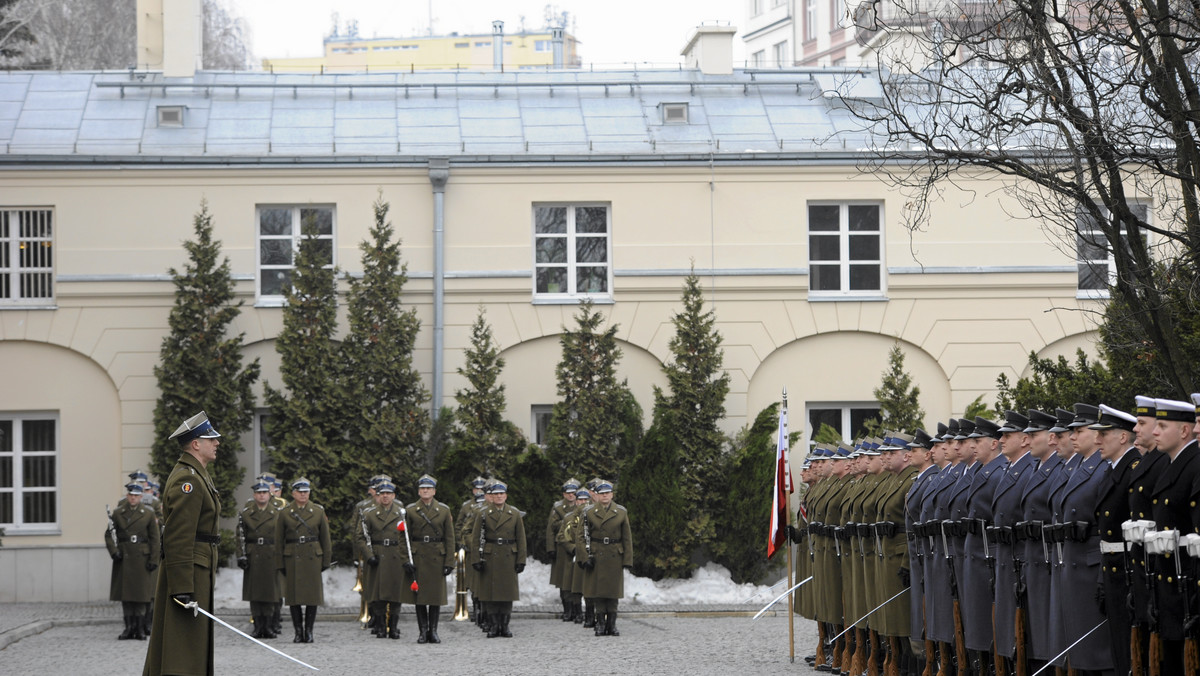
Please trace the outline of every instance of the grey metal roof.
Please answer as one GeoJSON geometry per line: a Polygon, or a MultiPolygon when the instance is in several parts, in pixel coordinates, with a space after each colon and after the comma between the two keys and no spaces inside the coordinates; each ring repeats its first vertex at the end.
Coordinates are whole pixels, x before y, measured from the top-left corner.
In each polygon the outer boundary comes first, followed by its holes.
{"type": "Polygon", "coordinates": [[[879,88],[875,74],[855,71],[736,71],[730,76],[706,76],[697,71],[647,71],[455,72],[304,74],[199,72],[193,79],[163,78],[159,72],[0,72],[0,162],[323,162],[362,159],[401,161],[431,157],[504,157],[515,161],[566,157],[617,158],[634,161],[695,155],[788,154],[853,150],[867,143],[835,98],[822,94],[848,81],[863,92],[879,88]],[[161,106],[185,106],[183,127],[159,126],[157,110],[161,106]],[[660,104],[687,103],[688,123],[663,123],[660,104]]]}

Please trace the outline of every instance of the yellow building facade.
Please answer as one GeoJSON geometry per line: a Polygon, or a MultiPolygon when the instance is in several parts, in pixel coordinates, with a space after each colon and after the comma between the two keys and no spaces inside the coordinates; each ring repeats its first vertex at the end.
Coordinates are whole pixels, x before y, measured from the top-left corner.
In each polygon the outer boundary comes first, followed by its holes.
{"type": "MultiPolygon", "coordinates": [[[[492,70],[495,65],[495,41],[503,40],[503,63],[506,70],[550,69],[554,67],[554,33],[547,30],[512,34],[457,34],[403,38],[327,37],[324,42],[324,54],[318,57],[265,58],[262,62],[263,70],[276,73],[336,73],[411,70],[492,70]]],[[[578,68],[582,62],[578,49],[579,43],[573,35],[564,32],[562,36],[562,62],[558,68],[578,68]]]]}

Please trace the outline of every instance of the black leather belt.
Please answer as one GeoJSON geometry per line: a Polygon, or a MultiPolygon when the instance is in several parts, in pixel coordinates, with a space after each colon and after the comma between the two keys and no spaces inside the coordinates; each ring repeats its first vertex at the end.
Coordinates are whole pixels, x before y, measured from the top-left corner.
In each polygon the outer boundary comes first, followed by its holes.
{"type": "Polygon", "coordinates": [[[381,546],[387,547],[394,546],[398,546],[401,542],[398,540],[384,539],[378,543],[381,546]]]}
{"type": "Polygon", "coordinates": [[[431,543],[444,542],[444,537],[423,536],[416,541],[420,542],[431,543]]]}
{"type": "Polygon", "coordinates": [[[119,542],[137,543],[139,541],[139,537],[136,535],[131,535],[126,537],[124,536],[118,538],[119,542]]]}
{"type": "Polygon", "coordinates": [[[496,539],[486,538],[486,542],[501,545],[509,545],[516,544],[517,541],[514,539],[494,538],[496,539]]]}
{"type": "Polygon", "coordinates": [[[254,538],[249,541],[250,544],[265,545],[274,545],[274,537],[260,537],[258,538],[254,538]]]}
{"type": "Polygon", "coordinates": [[[317,538],[314,536],[300,536],[297,538],[287,538],[285,541],[286,544],[303,544],[311,542],[316,542],[317,538]]]}
{"type": "Polygon", "coordinates": [[[607,545],[610,544],[618,544],[622,542],[622,538],[610,538],[607,537],[603,538],[598,538],[593,541],[596,542],[607,545]]]}
{"type": "Polygon", "coordinates": [[[194,538],[196,542],[202,542],[214,545],[219,545],[221,542],[221,535],[213,535],[197,533],[194,538]]]}

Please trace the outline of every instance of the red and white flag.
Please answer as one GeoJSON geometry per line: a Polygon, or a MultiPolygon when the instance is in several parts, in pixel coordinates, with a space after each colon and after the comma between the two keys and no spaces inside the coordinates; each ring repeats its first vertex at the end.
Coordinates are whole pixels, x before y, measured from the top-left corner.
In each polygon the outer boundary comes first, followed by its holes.
{"type": "Polygon", "coordinates": [[[786,400],[785,398],[780,414],[776,456],[776,466],[767,550],[767,555],[770,559],[775,553],[786,548],[788,543],[788,535],[785,527],[788,521],[788,512],[790,508],[790,495],[794,492],[788,456],[789,448],[786,400]]]}

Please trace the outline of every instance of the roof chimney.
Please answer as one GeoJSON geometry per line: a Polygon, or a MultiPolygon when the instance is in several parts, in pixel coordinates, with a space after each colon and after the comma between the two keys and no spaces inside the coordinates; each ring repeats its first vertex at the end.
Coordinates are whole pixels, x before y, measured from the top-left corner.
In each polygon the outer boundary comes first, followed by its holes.
{"type": "Polygon", "coordinates": [[[553,69],[562,69],[564,66],[564,28],[560,26],[550,28],[552,45],[553,65],[553,69]]]}
{"type": "Polygon", "coordinates": [[[504,36],[504,22],[499,20],[492,21],[493,31],[493,66],[496,71],[503,72],[503,58],[504,36]]]}
{"type": "Polygon", "coordinates": [[[192,77],[202,66],[202,9],[201,0],[137,0],[137,66],[152,70],[162,70],[165,77],[192,77]]]}
{"type": "Polygon", "coordinates": [[[687,68],[698,68],[702,73],[710,75],[728,75],[733,73],[733,63],[732,40],[737,31],[736,27],[728,26],[702,25],[697,27],[682,52],[687,68]]]}

